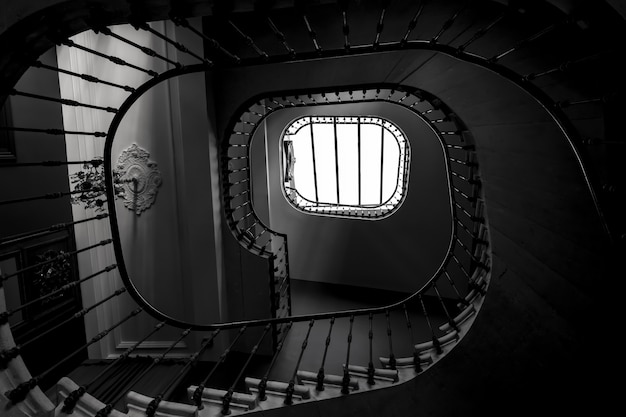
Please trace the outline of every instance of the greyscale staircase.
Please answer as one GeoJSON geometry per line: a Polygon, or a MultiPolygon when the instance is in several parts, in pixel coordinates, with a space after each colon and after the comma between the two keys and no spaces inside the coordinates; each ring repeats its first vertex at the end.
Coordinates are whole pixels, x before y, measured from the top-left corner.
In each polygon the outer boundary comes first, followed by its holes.
{"type": "MultiPolygon", "coordinates": [[[[46,235],[70,230],[84,223],[110,222],[112,234],[86,247],[67,246],[44,259],[6,266],[2,274],[0,358],[2,412],[8,415],[167,415],[204,416],[251,413],[295,405],[301,410],[322,410],[333,401],[359,409],[358,397],[370,404],[414,390],[416,396],[434,394],[420,405],[421,412],[493,409],[529,392],[548,403],[548,409],[558,409],[566,395],[560,392],[545,394],[552,383],[572,389],[570,366],[589,330],[588,317],[596,317],[598,287],[585,277],[597,276],[610,233],[619,249],[624,226],[616,208],[621,185],[614,174],[613,153],[623,152],[623,140],[612,136],[616,109],[623,92],[610,65],[619,51],[607,33],[622,33],[619,18],[599,27],[609,10],[606,4],[579,10],[563,1],[560,10],[549,4],[482,2],[384,2],[374,5],[343,1],[274,5],[270,2],[242,3],[230,10],[195,1],[164,5],[132,1],[51,8],[24,20],[2,35],[2,101],[8,96],[39,103],[85,108],[112,114],[111,130],[79,132],[54,126],[0,124],[15,141],[79,135],[102,141],[104,159],[16,161],[0,164],[0,172],[23,181],[22,190],[34,190],[17,170],[38,166],[51,170],[77,165],[103,170],[103,188],[90,182],[82,188],[43,191],[40,195],[10,191],[0,199],[3,218],[12,219],[10,210],[36,202],[69,204],[69,198],[85,196],[108,210],[84,219],[34,225],[0,237],[3,253],[46,235]],[[439,269],[418,292],[396,304],[374,308],[293,316],[289,290],[288,237],[272,230],[260,220],[251,203],[250,141],[267,116],[286,108],[305,108],[349,102],[385,103],[406,109],[427,124],[441,142],[448,180],[452,231],[448,251],[439,269]],[[216,87],[216,130],[223,139],[219,153],[223,222],[243,252],[259,257],[269,272],[268,318],[197,325],[172,318],[142,298],[124,264],[115,213],[115,180],[111,148],[115,133],[131,104],[160,82],[189,74],[211,72],[224,83],[216,87]],[[192,334],[206,334],[198,350],[190,354],[182,371],[150,395],[129,389],[105,404],[89,393],[99,378],[110,378],[143,343],[166,328],[181,335],[153,357],[155,367],[192,334]],[[112,83],[89,74],[69,73],[37,57],[54,43],[95,55],[103,53],[69,39],[70,35],[88,29],[130,46],[160,62],[162,71],[139,67],[112,54],[100,58],[142,73],[146,81],[132,86],[112,83]],[[120,273],[123,284],[90,305],[73,310],[55,327],[15,343],[11,330],[29,307],[76,289],[82,283],[120,273]],[[127,295],[136,306],[80,345],[64,351],[51,367],[30,371],[29,361],[21,358],[39,340],[127,295]],[[103,373],[83,388],[56,372],[133,320],[147,315],[158,323],[140,340],[125,349],[103,373]],[[117,259],[100,270],[63,283],[19,305],[6,297],[13,280],[112,245],[117,259]],[[64,74],[126,93],[119,107],[70,100],[40,91],[23,91],[15,83],[28,65],[37,70],[64,74]],[[222,387],[210,379],[234,348],[248,351],[250,359],[270,345],[271,361],[262,377],[247,375],[248,363],[222,387]],[[188,402],[172,401],[172,394],[203,354],[211,351],[213,339],[223,341],[212,372],[187,388],[188,402]],[[172,46],[182,61],[122,37],[110,24],[126,22],[172,46]],[[282,351],[293,326],[309,327],[290,356],[291,379],[272,380],[272,367],[287,357],[282,351]],[[201,42],[204,51],[189,48],[146,23],[167,18],[201,42]],[[300,360],[314,346],[323,353],[320,369],[302,369],[300,360]],[[346,358],[339,369],[324,369],[327,349],[345,350],[346,358]],[[497,381],[492,409],[486,406],[486,394],[467,384],[489,385],[489,377],[497,381]],[[370,329],[365,342],[352,345],[354,322],[370,329]],[[410,335],[409,349],[396,343],[398,322],[410,335]],[[308,339],[313,326],[328,328],[327,339],[308,339]],[[437,398],[448,398],[436,387],[447,387],[459,402],[442,404],[437,398]],[[387,333],[373,335],[372,320],[387,322],[387,333]],[[352,363],[350,353],[369,351],[369,361],[352,363]],[[38,386],[56,387],[57,396],[52,403],[38,386]],[[332,334],[334,322],[346,324],[348,334],[332,334]],[[186,19],[207,14],[202,29],[186,19]],[[227,90],[248,76],[245,91],[227,90]],[[294,73],[311,71],[303,84],[294,73]],[[528,387],[531,374],[537,376],[536,386],[528,387]],[[478,361],[490,366],[484,376],[478,361]],[[373,348],[372,339],[385,341],[373,348]]],[[[143,371],[131,379],[140,382],[150,371],[143,371]]]]}

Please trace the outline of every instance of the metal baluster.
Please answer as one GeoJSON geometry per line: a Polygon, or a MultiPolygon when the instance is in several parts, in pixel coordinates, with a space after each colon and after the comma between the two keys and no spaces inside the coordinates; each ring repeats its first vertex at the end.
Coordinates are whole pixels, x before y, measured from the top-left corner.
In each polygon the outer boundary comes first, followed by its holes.
{"type": "Polygon", "coordinates": [[[431,333],[432,342],[437,354],[441,354],[442,352],[441,344],[440,342],[435,335],[429,316],[427,311],[421,294],[418,294],[418,298],[421,304],[422,309],[431,333]]]}
{"type": "Polygon", "coordinates": [[[89,307],[81,310],[54,326],[36,335],[32,338],[21,345],[18,345],[11,348],[0,351],[0,369],[4,369],[10,361],[18,356],[23,349],[35,341],[72,321],[83,317],[88,313],[97,307],[120,295],[126,291],[125,287],[117,290],[112,294],[89,307]]]}
{"type": "Polygon", "coordinates": [[[469,279],[471,278],[471,276],[465,268],[460,261],[456,256],[456,255],[452,253],[451,256],[452,258],[458,266],[465,276],[469,279]]]}
{"type": "MultiPolygon", "coordinates": [[[[185,338],[191,332],[190,328],[183,331],[179,337],[158,357],[154,358],[150,365],[140,373],[133,377],[129,385],[132,387],[139,381],[151,370],[163,360],[169,352],[175,348],[177,344],[185,338]]],[[[113,400],[112,400],[96,413],[95,417],[104,417],[109,415],[113,409],[114,405],[124,397],[127,393],[126,391],[122,391],[122,392],[115,396],[113,400]]]]}
{"type": "Polygon", "coordinates": [[[245,178],[241,180],[239,180],[235,182],[230,183],[230,185],[231,187],[239,184],[245,183],[250,181],[250,178],[245,178]]]}
{"type": "Polygon", "coordinates": [[[468,5],[469,1],[466,1],[463,5],[463,6],[458,9],[444,24],[438,33],[432,38],[430,42],[433,43],[437,43],[440,37],[452,26],[454,22],[462,12],[468,5]]]}
{"type": "Polygon", "coordinates": [[[276,37],[292,58],[295,58],[297,52],[292,48],[289,45],[283,32],[281,32],[267,13],[266,18],[269,26],[272,31],[276,37]]]}
{"type": "Polygon", "coordinates": [[[443,300],[437,287],[436,281],[433,281],[433,282],[432,286],[436,293],[438,299],[443,309],[444,313],[446,316],[448,323],[454,330],[459,331],[458,327],[456,323],[451,316],[443,300]]]}
{"type": "Polygon", "coordinates": [[[32,265],[21,269],[9,274],[0,274],[0,288],[3,282],[14,276],[16,276],[24,272],[37,268],[44,266],[51,263],[61,261],[70,257],[89,250],[112,243],[112,239],[107,239],[101,241],[98,243],[88,246],[84,248],[73,251],[63,253],[49,260],[32,265]]]}
{"type": "Polygon", "coordinates": [[[111,371],[119,364],[125,361],[133,351],[135,351],[141,344],[165,326],[165,322],[160,322],[155,325],[155,328],[140,340],[135,343],[114,360],[107,365],[102,371],[85,384],[68,394],[65,400],[61,411],[68,414],[71,414],[78,401],[82,396],[85,393],[89,390],[92,385],[111,371]]]}
{"type": "Polygon", "coordinates": [[[409,23],[407,30],[400,43],[401,46],[405,46],[411,33],[415,28],[417,25],[418,20],[423,11],[423,9],[427,1],[423,0],[425,1],[420,1],[418,8],[415,14],[409,23]]]}
{"type": "MultiPolygon", "coordinates": [[[[91,159],[93,160],[75,161],[47,160],[48,161],[31,162],[13,163],[5,165],[0,165],[0,168],[5,168],[28,167],[34,166],[55,167],[73,165],[92,165],[93,167],[97,167],[103,164],[103,159],[91,159]]],[[[83,134],[83,132],[62,132],[65,133],[70,133],[83,134]]],[[[9,129],[12,130],[28,130],[33,131],[30,129],[9,129]]],[[[0,130],[3,130],[1,126],[0,130]]]]}
{"type": "Polygon", "coordinates": [[[348,10],[349,0],[339,0],[340,7],[342,16],[342,29],[344,37],[344,48],[346,52],[349,52],[350,48],[349,34],[348,13],[347,15],[348,10]]]}
{"type": "Polygon", "coordinates": [[[473,221],[481,223],[485,222],[483,221],[485,220],[481,217],[476,216],[470,213],[457,202],[455,200],[454,204],[456,208],[457,207],[460,210],[473,221]]]}
{"type": "Polygon", "coordinates": [[[453,289],[456,294],[458,298],[458,301],[465,306],[467,306],[470,304],[464,299],[466,298],[462,297],[454,282],[450,276],[446,269],[443,270],[445,276],[446,276],[447,280],[453,289]]]}
{"type": "Polygon", "coordinates": [[[328,334],[325,343],[325,347],[321,365],[317,375],[317,379],[316,390],[319,391],[324,391],[324,381],[325,375],[324,368],[328,350],[331,340],[331,335],[335,319],[334,315],[330,320],[330,324],[328,334]]]}
{"type": "Polygon", "coordinates": [[[205,41],[205,45],[208,45],[210,48],[218,51],[224,55],[237,64],[241,63],[241,59],[236,55],[225,49],[219,42],[203,33],[199,31],[194,27],[183,17],[177,16],[173,13],[170,13],[170,19],[178,26],[182,26],[188,29],[193,33],[200,37],[205,41]]]}
{"type": "Polygon", "coordinates": [[[367,381],[368,385],[374,385],[375,383],[374,377],[375,373],[375,370],[373,362],[373,313],[369,313],[369,331],[368,335],[369,341],[369,360],[367,374],[367,381]]]}
{"type": "Polygon", "coordinates": [[[464,192],[455,186],[452,186],[453,190],[454,191],[468,201],[468,202],[473,203],[477,201],[477,198],[468,195],[464,192]]]}
{"type": "Polygon", "coordinates": [[[372,45],[374,49],[377,49],[379,45],[380,41],[380,37],[382,32],[384,28],[384,21],[386,10],[389,6],[390,2],[390,0],[383,0],[382,3],[382,8],[378,23],[377,23],[375,40],[374,41],[373,45],[372,45]]]}
{"type": "Polygon", "coordinates": [[[226,415],[230,414],[229,408],[236,385],[243,375],[245,371],[251,360],[256,353],[265,336],[271,327],[271,324],[267,324],[258,342],[255,344],[251,350],[247,360],[243,366],[235,380],[231,385],[227,392],[223,398],[222,403],[223,407],[222,410],[222,414],[226,415]]]}
{"type": "Polygon", "coordinates": [[[138,44],[115,33],[105,26],[92,27],[92,30],[96,33],[100,32],[101,33],[119,40],[139,50],[145,54],[151,57],[155,57],[175,66],[177,68],[181,68],[182,64],[178,62],[172,60],[166,57],[161,55],[152,49],[138,44]]]}
{"type": "Polygon", "coordinates": [[[305,23],[307,31],[313,43],[315,51],[319,54],[322,54],[322,49],[318,42],[315,31],[313,30],[308,18],[306,12],[303,1],[296,1],[296,7],[299,9],[305,23]]]}
{"type": "Polygon", "coordinates": [[[214,373],[221,363],[222,364],[233,347],[246,330],[247,326],[244,325],[240,328],[238,333],[231,343],[224,351],[220,356],[218,360],[200,385],[197,387],[192,396],[192,400],[199,410],[203,409],[202,400],[202,393],[208,381],[214,373]]]}
{"type": "Polygon", "coordinates": [[[67,192],[60,192],[48,193],[36,196],[26,197],[8,200],[0,201],[0,206],[5,205],[21,203],[34,201],[44,199],[57,199],[75,194],[79,194],[87,192],[104,192],[104,189],[96,188],[95,187],[90,189],[85,189],[75,190],[67,192]]]}
{"type": "Polygon", "coordinates": [[[69,39],[65,39],[58,37],[52,40],[58,44],[62,44],[66,46],[76,48],[108,60],[113,63],[117,65],[124,66],[143,72],[153,77],[158,76],[158,73],[152,70],[146,69],[130,63],[118,57],[107,55],[98,51],[84,46],[76,43],[69,39]]]}
{"type": "Polygon", "coordinates": [[[18,312],[36,303],[46,299],[60,293],[64,292],[81,284],[107,272],[111,271],[117,268],[117,264],[112,264],[103,269],[88,276],[79,280],[68,283],[53,291],[44,295],[29,301],[12,310],[7,310],[1,313],[0,314],[0,325],[7,323],[9,317],[18,312]]]}
{"type": "MultiPolygon", "coordinates": [[[[451,170],[451,174],[455,177],[467,182],[472,185],[480,185],[481,183],[479,178],[469,177],[469,178],[451,170]]],[[[474,150],[472,149],[474,148],[470,149],[468,150],[474,150]]]]}
{"type": "Polygon", "coordinates": [[[183,367],[170,381],[163,391],[152,400],[146,409],[146,416],[150,417],[154,416],[162,399],[167,399],[171,396],[172,392],[176,387],[176,385],[182,377],[186,375],[190,367],[196,363],[200,356],[212,343],[214,339],[220,331],[220,329],[218,329],[213,332],[211,336],[203,342],[198,351],[191,355],[183,367]]]}
{"type": "MultiPolygon", "coordinates": [[[[25,132],[40,133],[51,135],[62,135],[69,134],[90,136],[99,137],[105,137],[107,136],[106,132],[94,132],[74,131],[70,131],[62,129],[45,129],[29,128],[9,126],[0,126],[0,130],[21,132],[25,132]]],[[[23,163],[12,163],[7,167],[18,166],[27,166],[23,163]]],[[[5,167],[5,164],[0,166],[5,167]]]]}
{"type": "Polygon", "coordinates": [[[103,219],[108,217],[107,213],[101,214],[91,217],[71,222],[54,224],[46,228],[5,237],[0,239],[0,246],[11,245],[42,236],[48,234],[57,232],[61,230],[68,229],[73,226],[90,221],[103,219]]]}
{"type": "Polygon", "coordinates": [[[298,359],[291,378],[288,385],[286,392],[286,396],[283,404],[289,405],[293,404],[293,394],[295,390],[295,380],[303,355],[308,343],[308,339],[312,328],[314,324],[315,320],[311,319],[309,323],[307,333],[303,341],[298,359]]]}
{"type": "Polygon", "coordinates": [[[110,107],[105,107],[99,106],[83,103],[73,100],[52,97],[19,91],[12,88],[9,92],[10,95],[15,95],[46,101],[54,102],[69,106],[91,108],[91,109],[100,110],[112,113],[117,113],[117,109],[110,107]]]}
{"type": "Polygon", "coordinates": [[[238,197],[243,196],[251,192],[249,191],[251,190],[247,189],[236,194],[231,196],[227,196],[226,199],[228,201],[230,201],[238,197]]]}
{"type": "Polygon", "coordinates": [[[346,364],[344,365],[344,369],[342,383],[341,393],[345,395],[345,394],[349,394],[349,390],[350,376],[348,366],[349,368],[350,351],[352,339],[352,334],[353,324],[355,316],[354,314],[350,316],[350,321],[349,332],[347,340],[348,343],[347,350],[346,364]]]}
{"type": "Polygon", "coordinates": [[[230,20],[228,20],[228,24],[243,38],[247,45],[253,49],[257,54],[265,60],[269,59],[268,54],[260,49],[255,43],[252,38],[247,35],[238,27],[230,20]]]}
{"type": "Polygon", "coordinates": [[[251,204],[251,201],[248,200],[243,203],[235,207],[230,209],[232,215],[236,210],[243,208],[247,205],[251,204]]]}
{"type": "Polygon", "coordinates": [[[195,58],[204,64],[211,66],[214,64],[209,60],[195,53],[182,44],[171,39],[165,35],[154,29],[147,24],[147,23],[140,20],[135,17],[131,17],[130,23],[136,30],[140,29],[146,31],[163,40],[173,46],[178,50],[191,56],[195,58]]]}
{"type": "Polygon", "coordinates": [[[396,368],[396,360],[395,356],[393,352],[392,337],[392,332],[390,318],[390,313],[388,309],[385,312],[387,323],[387,331],[389,347],[389,366],[390,368],[395,370],[396,368]]]}
{"type": "Polygon", "coordinates": [[[573,105],[577,105],[593,103],[598,103],[605,102],[607,101],[607,97],[596,97],[598,98],[593,98],[578,100],[563,100],[556,103],[555,103],[557,107],[562,108],[564,108],[569,107],[573,105]]]}
{"type": "Polygon", "coordinates": [[[109,328],[103,331],[91,339],[85,344],[68,355],[42,373],[37,376],[32,378],[28,381],[21,383],[13,389],[5,392],[4,394],[11,402],[14,405],[24,400],[30,391],[38,385],[43,378],[44,378],[59,366],[67,361],[91,345],[97,342],[106,336],[110,332],[141,312],[143,308],[138,308],[132,312],[127,316],[109,328]]]}
{"type": "Polygon", "coordinates": [[[248,246],[249,249],[253,247],[257,240],[263,235],[268,232],[268,229],[264,227],[258,234],[254,236],[248,246]]]}
{"type": "Polygon", "coordinates": [[[251,211],[249,212],[244,216],[238,220],[237,219],[236,225],[237,225],[242,221],[246,219],[248,217],[254,214],[254,213],[255,212],[251,211]]]}
{"type": "Polygon", "coordinates": [[[469,45],[485,35],[494,27],[509,13],[505,11],[489,24],[486,27],[482,28],[477,32],[467,41],[462,45],[457,48],[459,52],[463,52],[469,45]]]}
{"type": "Polygon", "coordinates": [[[541,72],[527,74],[524,78],[529,81],[531,81],[537,78],[556,72],[565,72],[569,70],[572,66],[588,61],[597,59],[605,53],[596,54],[580,58],[575,60],[567,61],[557,66],[541,72]]]}
{"type": "Polygon", "coordinates": [[[233,174],[238,172],[242,172],[249,171],[250,169],[250,167],[246,166],[246,167],[235,169],[228,170],[228,174],[233,174]]]}
{"type": "Polygon", "coordinates": [[[456,240],[465,252],[469,255],[472,260],[476,265],[477,266],[483,269],[488,269],[488,267],[476,257],[464,243],[457,237],[456,236],[456,240]]]}
{"type": "MultiPolygon", "coordinates": [[[[266,372],[260,382],[258,388],[258,398],[260,402],[266,400],[266,391],[267,383],[270,374],[281,351],[283,347],[285,338],[280,342],[279,342],[276,348],[276,351],[268,368],[266,372]]],[[[285,331],[285,333],[288,333],[292,326],[293,322],[289,322],[285,331]]]]}
{"type": "Polygon", "coordinates": [[[415,348],[415,344],[414,337],[412,329],[412,326],[406,304],[403,304],[403,308],[405,315],[406,321],[411,343],[412,348],[413,352],[414,368],[416,372],[421,372],[422,370],[420,361],[419,354],[415,348]]]}
{"type": "Polygon", "coordinates": [[[488,242],[482,239],[480,239],[474,234],[472,230],[468,227],[461,221],[457,218],[455,218],[455,222],[465,231],[466,231],[469,236],[477,243],[483,244],[487,244],[488,242]]]}
{"type": "Polygon", "coordinates": [[[42,68],[80,78],[88,82],[98,83],[121,89],[128,92],[135,92],[135,88],[131,87],[127,85],[123,85],[103,80],[91,75],[87,74],[82,74],[74,72],[68,70],[45,64],[40,61],[35,61],[31,66],[38,68],[42,68]]]}
{"type": "Polygon", "coordinates": [[[522,48],[526,46],[531,42],[543,36],[552,31],[560,25],[558,24],[554,24],[537,33],[517,43],[511,48],[501,53],[490,58],[488,61],[494,63],[509,54],[522,48]]]}

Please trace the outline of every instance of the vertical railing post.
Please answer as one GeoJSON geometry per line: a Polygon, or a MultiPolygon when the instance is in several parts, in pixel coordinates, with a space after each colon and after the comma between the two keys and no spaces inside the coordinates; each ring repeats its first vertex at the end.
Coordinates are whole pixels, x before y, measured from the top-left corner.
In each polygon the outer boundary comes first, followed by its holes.
{"type": "Polygon", "coordinates": [[[344,394],[349,394],[350,375],[348,367],[349,367],[350,354],[352,338],[352,334],[354,319],[355,317],[354,314],[350,316],[350,323],[348,336],[347,341],[348,342],[347,347],[347,353],[346,362],[344,366],[344,370],[343,375],[341,393],[344,394]]]}
{"type": "Polygon", "coordinates": [[[234,392],[236,386],[254,356],[267,333],[271,329],[271,324],[267,324],[264,329],[260,338],[251,350],[247,360],[241,369],[239,373],[224,396],[222,400],[222,409],[221,413],[224,415],[230,414],[230,403],[232,399],[234,392]]]}
{"type": "Polygon", "coordinates": [[[385,311],[387,323],[387,331],[389,347],[389,366],[390,368],[395,370],[396,368],[396,360],[395,356],[393,352],[392,337],[392,332],[390,318],[390,313],[388,309],[385,311]]]}
{"type": "Polygon", "coordinates": [[[415,347],[414,334],[413,336],[412,326],[406,304],[403,304],[403,308],[405,315],[407,326],[412,348],[414,365],[415,372],[421,372],[422,370],[419,355],[415,347]]]}
{"type": "Polygon", "coordinates": [[[316,390],[319,391],[324,391],[324,381],[325,375],[324,368],[328,350],[331,340],[331,335],[333,327],[335,320],[335,316],[330,319],[329,331],[325,343],[325,347],[321,365],[317,375],[317,379],[316,390]]]}
{"type": "MultiPolygon", "coordinates": [[[[269,379],[269,376],[282,349],[284,344],[284,338],[277,346],[274,355],[270,364],[260,382],[258,386],[258,397],[259,401],[264,401],[267,399],[266,394],[267,383],[269,379]]],[[[291,328],[293,322],[289,322],[285,331],[286,334],[291,328]]]]}
{"type": "Polygon", "coordinates": [[[367,375],[367,382],[370,386],[375,384],[374,376],[375,374],[375,370],[373,362],[373,313],[369,313],[369,331],[368,335],[369,339],[369,361],[367,375]]]}
{"type": "Polygon", "coordinates": [[[431,333],[431,338],[437,354],[441,354],[442,352],[441,344],[439,340],[438,340],[436,336],[433,328],[427,311],[424,302],[423,298],[421,294],[419,294],[418,297],[425,317],[429,328],[431,333]]]}
{"type": "Polygon", "coordinates": [[[312,319],[309,323],[307,333],[303,342],[302,343],[300,354],[293,372],[292,377],[289,382],[287,388],[286,397],[283,404],[290,405],[293,403],[293,396],[295,389],[295,379],[297,375],[297,372],[301,362],[303,355],[308,343],[308,339],[312,328],[314,324],[315,320],[312,319]]]}
{"type": "Polygon", "coordinates": [[[202,398],[202,394],[205,387],[208,381],[214,373],[219,366],[219,365],[223,363],[233,347],[246,330],[247,326],[244,325],[240,328],[238,333],[231,343],[224,351],[220,356],[218,360],[213,367],[209,373],[204,379],[202,383],[196,388],[192,396],[192,400],[199,410],[203,410],[202,398]]]}

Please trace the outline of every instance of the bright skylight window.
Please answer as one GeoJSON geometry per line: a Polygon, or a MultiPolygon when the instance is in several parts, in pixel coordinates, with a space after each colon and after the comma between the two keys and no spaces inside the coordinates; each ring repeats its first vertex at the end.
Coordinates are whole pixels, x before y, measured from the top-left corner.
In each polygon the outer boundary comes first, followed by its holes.
{"type": "Polygon", "coordinates": [[[347,117],[327,116],[306,116],[295,120],[286,129],[282,142],[283,184],[286,197],[293,205],[302,210],[313,213],[367,218],[379,218],[391,212],[402,202],[406,192],[409,166],[409,147],[405,135],[395,124],[383,118],[368,116],[347,117]]]}

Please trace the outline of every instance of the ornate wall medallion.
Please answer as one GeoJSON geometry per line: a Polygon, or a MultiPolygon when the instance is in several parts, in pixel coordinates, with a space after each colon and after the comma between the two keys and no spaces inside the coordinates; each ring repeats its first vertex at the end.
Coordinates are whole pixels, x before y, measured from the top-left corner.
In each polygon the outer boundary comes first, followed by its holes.
{"type": "Polygon", "coordinates": [[[118,159],[115,171],[120,182],[121,187],[120,198],[124,198],[124,204],[128,209],[133,210],[138,216],[143,211],[147,209],[155,202],[158,188],[162,183],[162,178],[156,162],[149,160],[150,154],[144,149],[135,144],[133,144],[122,152],[118,159]]]}

